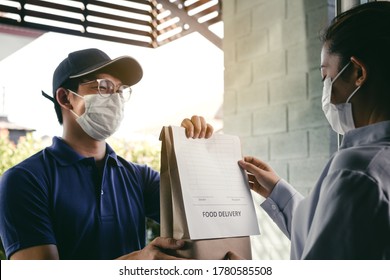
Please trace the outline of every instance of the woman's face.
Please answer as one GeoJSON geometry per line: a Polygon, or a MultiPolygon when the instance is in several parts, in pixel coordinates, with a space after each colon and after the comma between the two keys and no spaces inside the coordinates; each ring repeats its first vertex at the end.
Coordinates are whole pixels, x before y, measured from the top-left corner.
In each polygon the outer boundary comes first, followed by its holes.
{"type": "MultiPolygon", "coordinates": [[[[332,85],[331,103],[336,104],[345,103],[350,95],[356,88],[356,87],[351,79],[351,71],[353,67],[352,62],[335,81],[332,85]]],[[[337,55],[329,53],[328,49],[328,45],[329,44],[325,43],[322,48],[321,55],[321,74],[323,81],[326,78],[330,77],[333,82],[334,79],[341,70],[345,65],[341,65],[341,57],[337,55]]]]}

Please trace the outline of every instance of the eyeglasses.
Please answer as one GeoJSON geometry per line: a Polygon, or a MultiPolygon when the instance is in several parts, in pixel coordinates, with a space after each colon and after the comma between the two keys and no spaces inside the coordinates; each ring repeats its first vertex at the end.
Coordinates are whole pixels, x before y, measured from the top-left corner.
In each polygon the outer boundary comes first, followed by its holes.
{"type": "Polygon", "coordinates": [[[128,101],[130,98],[132,91],[131,87],[127,85],[121,85],[117,90],[115,84],[111,81],[107,79],[95,79],[97,80],[87,81],[89,82],[80,83],[80,85],[84,85],[92,83],[97,83],[97,85],[93,87],[96,88],[99,94],[104,97],[108,97],[113,94],[118,93],[125,100],[123,101],[128,101]]]}

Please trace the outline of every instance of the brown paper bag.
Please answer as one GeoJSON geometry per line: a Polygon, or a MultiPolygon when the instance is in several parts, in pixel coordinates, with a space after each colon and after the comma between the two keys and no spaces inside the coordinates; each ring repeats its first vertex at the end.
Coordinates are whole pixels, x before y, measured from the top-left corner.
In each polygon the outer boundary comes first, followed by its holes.
{"type": "Polygon", "coordinates": [[[170,127],[163,127],[160,137],[162,142],[161,157],[160,205],[161,211],[161,223],[160,228],[162,237],[172,237],[176,239],[182,239],[186,241],[186,246],[181,250],[174,252],[176,256],[193,259],[214,260],[219,260],[223,259],[228,251],[233,251],[246,259],[252,259],[250,239],[250,236],[212,239],[194,240],[190,239],[181,187],[179,173],[174,149],[172,131],[170,127]]]}

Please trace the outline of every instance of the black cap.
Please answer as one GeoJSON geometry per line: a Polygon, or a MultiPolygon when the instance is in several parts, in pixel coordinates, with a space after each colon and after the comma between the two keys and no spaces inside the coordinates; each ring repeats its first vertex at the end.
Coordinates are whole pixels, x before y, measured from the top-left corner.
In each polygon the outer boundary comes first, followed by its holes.
{"type": "MultiPolygon", "coordinates": [[[[108,74],[113,74],[116,78],[120,79],[122,83],[131,86],[137,83],[141,80],[143,73],[141,66],[135,59],[129,56],[122,56],[112,60],[107,54],[100,50],[95,48],[91,48],[73,52],[68,55],[68,57],[61,62],[56,69],[53,75],[53,98],[57,90],[64,82],[70,78],[76,78],[102,70],[108,74]]],[[[56,100],[48,97],[45,93],[44,95],[53,101],[56,100]]]]}
{"type": "Polygon", "coordinates": [[[62,86],[65,81],[72,78],[76,78],[93,73],[97,71],[110,74],[121,80],[122,83],[130,86],[134,85],[140,81],[143,75],[142,69],[139,63],[133,58],[129,56],[122,56],[112,60],[107,54],[100,50],[95,48],[91,48],[72,52],[58,65],[53,75],[53,97],[50,96],[42,91],[42,95],[53,102],[59,123],[62,124],[62,113],[55,96],[58,88],[62,86]]]}

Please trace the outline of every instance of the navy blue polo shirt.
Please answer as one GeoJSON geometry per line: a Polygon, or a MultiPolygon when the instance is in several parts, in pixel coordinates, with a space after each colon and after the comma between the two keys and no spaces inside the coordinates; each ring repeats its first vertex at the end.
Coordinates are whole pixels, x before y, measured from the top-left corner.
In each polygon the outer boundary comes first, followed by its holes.
{"type": "Polygon", "coordinates": [[[33,246],[48,244],[55,244],[58,248],[60,259],[113,259],[136,250],[142,249],[145,245],[145,216],[149,217],[159,222],[159,173],[146,166],[131,163],[116,155],[108,144],[102,177],[98,172],[94,158],[87,158],[78,154],[60,138],[54,136],[52,146],[46,148],[5,172],[0,181],[0,234],[8,258],[16,251],[33,246]]]}

